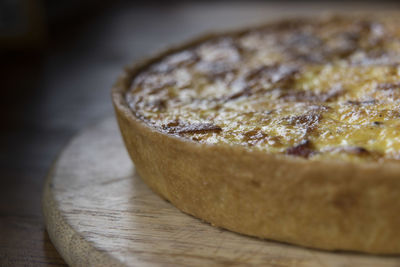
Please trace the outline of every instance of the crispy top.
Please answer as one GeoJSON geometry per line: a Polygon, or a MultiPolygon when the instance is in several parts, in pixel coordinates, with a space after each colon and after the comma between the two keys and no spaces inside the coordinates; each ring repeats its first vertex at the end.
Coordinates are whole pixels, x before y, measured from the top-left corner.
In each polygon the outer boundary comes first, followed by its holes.
{"type": "Polygon", "coordinates": [[[220,35],[168,55],[144,69],[133,78],[131,87],[126,94],[126,99],[135,115],[149,125],[162,132],[201,143],[238,145],[251,149],[302,157],[312,160],[322,158],[358,161],[400,159],[400,34],[399,21],[389,17],[366,18],[330,17],[330,18],[290,20],[237,33],[220,35]]]}

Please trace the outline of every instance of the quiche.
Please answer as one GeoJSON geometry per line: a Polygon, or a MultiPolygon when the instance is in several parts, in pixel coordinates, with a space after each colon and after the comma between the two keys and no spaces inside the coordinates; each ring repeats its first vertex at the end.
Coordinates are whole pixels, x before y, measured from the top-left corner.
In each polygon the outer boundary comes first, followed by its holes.
{"type": "Polygon", "coordinates": [[[339,16],[289,19],[234,32],[209,35],[169,50],[127,69],[113,88],[112,97],[121,132],[128,151],[140,176],[152,189],[182,211],[217,226],[242,234],[326,250],[347,250],[383,254],[400,254],[400,24],[395,15],[339,16]]]}

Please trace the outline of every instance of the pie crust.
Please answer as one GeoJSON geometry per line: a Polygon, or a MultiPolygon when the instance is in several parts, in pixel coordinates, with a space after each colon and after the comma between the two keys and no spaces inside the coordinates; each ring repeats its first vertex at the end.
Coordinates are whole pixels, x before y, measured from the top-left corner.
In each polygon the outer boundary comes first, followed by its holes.
{"type": "Polygon", "coordinates": [[[135,76],[143,70],[166,56],[218,36],[217,34],[211,34],[177,47],[168,50],[126,69],[113,88],[112,97],[119,126],[127,149],[141,178],[156,192],[182,211],[212,224],[238,233],[310,247],[328,250],[347,250],[381,254],[395,254],[400,252],[400,163],[392,160],[371,161],[317,160],[247,149],[239,145],[199,143],[160,131],[150,126],[135,115],[125,97],[135,76]]]}

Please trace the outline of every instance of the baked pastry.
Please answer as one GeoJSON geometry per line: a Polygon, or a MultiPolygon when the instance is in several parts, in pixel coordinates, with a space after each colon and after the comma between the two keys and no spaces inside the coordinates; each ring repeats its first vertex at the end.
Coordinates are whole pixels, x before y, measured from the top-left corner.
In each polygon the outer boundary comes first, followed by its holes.
{"type": "Polygon", "coordinates": [[[292,19],[238,32],[207,36],[170,50],[126,70],[113,89],[112,97],[121,131],[128,151],[142,179],[156,192],[183,211],[218,226],[243,234],[328,250],[349,250],[373,253],[391,254],[400,252],[400,30],[396,16],[333,16],[329,17],[292,19]]]}

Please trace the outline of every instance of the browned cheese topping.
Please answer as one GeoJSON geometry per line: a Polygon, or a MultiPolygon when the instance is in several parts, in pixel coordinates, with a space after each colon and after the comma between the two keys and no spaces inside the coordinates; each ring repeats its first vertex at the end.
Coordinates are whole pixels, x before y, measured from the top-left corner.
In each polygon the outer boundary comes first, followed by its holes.
{"type": "Polygon", "coordinates": [[[143,70],[134,78],[126,98],[134,114],[150,126],[162,132],[201,143],[238,145],[250,149],[314,159],[340,159],[358,161],[391,159],[400,160],[400,22],[392,18],[362,18],[330,17],[332,18],[288,21],[233,34],[227,34],[212,38],[165,57],[143,70]]]}

